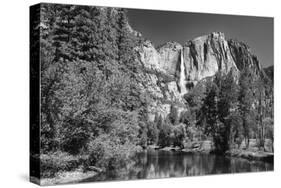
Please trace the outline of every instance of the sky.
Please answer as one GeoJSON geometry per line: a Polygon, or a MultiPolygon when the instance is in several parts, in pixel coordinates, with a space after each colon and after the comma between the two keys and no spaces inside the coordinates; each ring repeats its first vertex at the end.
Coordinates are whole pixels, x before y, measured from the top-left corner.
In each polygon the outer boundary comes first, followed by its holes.
{"type": "Polygon", "coordinates": [[[165,11],[149,10],[135,9],[128,9],[129,24],[143,35],[147,39],[153,42],[155,46],[162,44],[169,41],[175,41],[181,44],[200,36],[208,34],[212,32],[219,31],[224,33],[226,39],[236,39],[244,42],[250,46],[252,53],[256,55],[263,67],[267,67],[273,65],[273,18],[267,17],[236,16],[230,15],[206,14],[181,12],[165,11]]]}

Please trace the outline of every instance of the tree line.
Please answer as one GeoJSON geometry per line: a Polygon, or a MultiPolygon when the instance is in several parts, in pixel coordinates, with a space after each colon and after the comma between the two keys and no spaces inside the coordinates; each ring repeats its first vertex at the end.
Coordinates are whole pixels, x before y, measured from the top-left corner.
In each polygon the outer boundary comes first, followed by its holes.
{"type": "Polygon", "coordinates": [[[85,165],[89,165],[112,169],[116,168],[127,160],[136,148],[139,138],[138,134],[141,125],[146,119],[146,109],[147,100],[146,93],[139,88],[138,72],[140,68],[136,61],[135,46],[142,40],[131,33],[128,23],[126,11],[122,9],[82,6],[47,4],[41,4],[40,28],[41,84],[41,140],[42,166],[47,168],[42,170],[42,176],[52,176],[67,157],[66,153],[73,156],[86,155],[85,165]],[[58,163],[53,160],[62,158],[58,163]]]}
{"type": "Polygon", "coordinates": [[[245,67],[240,73],[239,76],[235,76],[231,70],[227,75],[219,72],[212,78],[208,78],[197,85],[184,96],[186,103],[186,111],[178,113],[176,108],[172,105],[170,114],[163,121],[162,117],[156,117],[154,122],[152,122],[148,129],[148,141],[161,146],[171,146],[171,145],[183,147],[185,143],[195,140],[199,141],[206,140],[212,140],[214,144],[214,152],[219,153],[223,153],[231,149],[239,149],[243,143],[245,149],[249,148],[250,139],[255,139],[258,149],[264,151],[266,139],[270,139],[271,143],[271,151],[274,151],[273,144],[274,139],[273,134],[273,89],[272,82],[259,76],[250,68],[245,67]]]}

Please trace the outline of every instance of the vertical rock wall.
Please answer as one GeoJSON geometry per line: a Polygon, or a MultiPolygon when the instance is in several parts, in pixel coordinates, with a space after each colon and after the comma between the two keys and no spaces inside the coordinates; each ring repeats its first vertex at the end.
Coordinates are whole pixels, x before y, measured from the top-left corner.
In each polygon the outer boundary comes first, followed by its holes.
{"type": "MultiPolygon", "coordinates": [[[[137,50],[139,54],[139,58],[140,62],[144,68],[145,72],[143,76],[144,80],[143,86],[151,95],[155,100],[150,107],[151,113],[160,113],[165,117],[169,112],[170,104],[177,104],[179,108],[185,108],[183,96],[201,80],[215,75],[219,70],[223,73],[234,72],[234,75],[238,75],[239,71],[248,64],[256,67],[257,71],[261,69],[256,57],[251,55],[249,49],[239,43],[232,41],[227,41],[223,33],[219,32],[214,32],[214,33],[196,38],[183,45],[175,42],[168,42],[156,49],[150,41],[145,41],[137,50]],[[148,81],[152,79],[154,81],[148,81]]],[[[182,112],[185,109],[181,109],[182,112]]]]}

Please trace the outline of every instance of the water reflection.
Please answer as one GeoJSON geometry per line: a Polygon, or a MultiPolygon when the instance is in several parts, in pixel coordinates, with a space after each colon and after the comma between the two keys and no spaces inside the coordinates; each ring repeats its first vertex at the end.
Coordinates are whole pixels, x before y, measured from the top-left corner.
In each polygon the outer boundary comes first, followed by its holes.
{"type": "Polygon", "coordinates": [[[149,150],[144,152],[136,154],[133,165],[129,164],[121,170],[104,173],[94,177],[84,180],[84,182],[97,181],[119,180],[138,179],[165,178],[170,177],[174,177],[193,176],[198,175],[217,174],[228,173],[249,172],[266,171],[273,170],[273,164],[262,162],[253,162],[243,159],[236,158],[232,158],[210,154],[191,154],[179,152],[149,150]]]}

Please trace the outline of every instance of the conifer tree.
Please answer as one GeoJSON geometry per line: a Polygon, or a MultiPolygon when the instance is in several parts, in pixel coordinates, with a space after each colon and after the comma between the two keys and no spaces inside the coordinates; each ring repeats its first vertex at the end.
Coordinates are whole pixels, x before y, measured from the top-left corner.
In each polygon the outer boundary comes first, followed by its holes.
{"type": "Polygon", "coordinates": [[[233,115],[236,114],[237,108],[237,97],[238,87],[231,72],[230,72],[226,75],[217,75],[216,81],[219,86],[218,113],[220,121],[221,123],[222,121],[223,130],[221,133],[222,139],[223,137],[221,145],[222,145],[224,151],[228,150],[232,143],[231,138],[233,137],[232,132],[232,128],[233,126],[237,126],[237,124],[234,125],[233,118],[237,116],[233,115]]]}
{"type": "Polygon", "coordinates": [[[248,69],[250,68],[245,68],[241,73],[239,80],[239,84],[238,103],[239,101],[238,108],[242,121],[243,131],[244,133],[243,134],[245,141],[247,149],[249,145],[250,133],[252,119],[251,115],[251,111],[253,103],[253,99],[252,84],[252,79],[253,77],[251,71],[248,69]]]}

